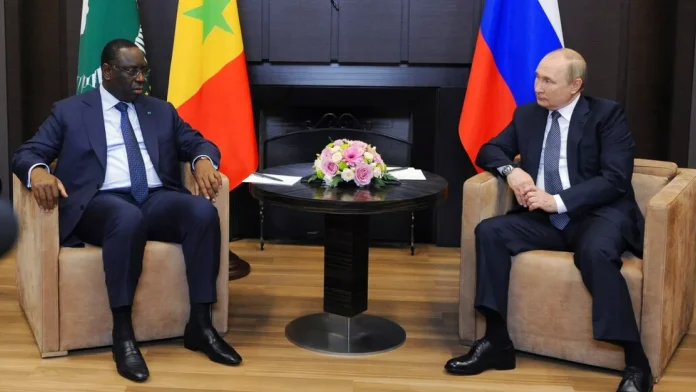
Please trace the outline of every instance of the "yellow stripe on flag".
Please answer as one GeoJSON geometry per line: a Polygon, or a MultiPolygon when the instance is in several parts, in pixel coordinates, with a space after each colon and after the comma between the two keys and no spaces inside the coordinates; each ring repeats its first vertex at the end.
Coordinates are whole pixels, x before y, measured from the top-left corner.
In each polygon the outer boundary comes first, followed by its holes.
{"type": "MultiPolygon", "coordinates": [[[[211,0],[179,0],[177,15],[167,98],[175,107],[179,107],[195,94],[204,82],[216,74],[227,64],[243,53],[243,44],[236,0],[231,0],[222,12],[224,19],[232,30],[232,34],[215,26],[204,39],[203,20],[184,14],[203,6],[205,1],[210,2],[211,0]]],[[[222,0],[212,0],[218,2],[222,0]]]]}

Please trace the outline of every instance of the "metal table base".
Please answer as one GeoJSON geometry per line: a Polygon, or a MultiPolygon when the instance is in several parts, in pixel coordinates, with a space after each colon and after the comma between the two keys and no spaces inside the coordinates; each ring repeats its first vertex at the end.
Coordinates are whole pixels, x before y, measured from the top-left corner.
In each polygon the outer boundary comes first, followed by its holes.
{"type": "Polygon", "coordinates": [[[385,318],[366,314],[362,314],[352,317],[346,317],[328,313],[318,313],[301,317],[290,322],[286,327],[286,337],[297,346],[314,351],[330,354],[355,355],[363,355],[384,352],[397,348],[405,342],[406,336],[405,330],[397,324],[385,318]]]}

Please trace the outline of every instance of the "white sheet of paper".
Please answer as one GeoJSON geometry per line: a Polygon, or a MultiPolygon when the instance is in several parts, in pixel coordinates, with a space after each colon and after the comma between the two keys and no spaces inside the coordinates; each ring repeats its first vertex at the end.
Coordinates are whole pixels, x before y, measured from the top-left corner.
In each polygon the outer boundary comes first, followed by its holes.
{"type": "Polygon", "coordinates": [[[292,176],[279,175],[273,174],[267,174],[270,176],[282,180],[282,182],[267,178],[259,176],[255,174],[251,174],[250,176],[246,178],[243,182],[247,183],[264,184],[286,186],[291,186],[295,184],[302,179],[300,178],[302,177],[292,176]]]}
{"type": "Polygon", "coordinates": [[[388,173],[400,180],[426,180],[422,170],[409,167],[409,168],[388,173]]]}

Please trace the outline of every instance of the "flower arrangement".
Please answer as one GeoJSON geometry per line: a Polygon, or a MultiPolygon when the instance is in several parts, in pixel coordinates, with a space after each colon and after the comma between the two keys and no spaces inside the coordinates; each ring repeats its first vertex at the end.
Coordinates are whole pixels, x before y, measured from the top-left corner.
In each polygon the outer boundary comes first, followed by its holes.
{"type": "Polygon", "coordinates": [[[314,174],[309,178],[309,182],[320,180],[328,187],[336,187],[343,183],[348,184],[354,184],[361,188],[371,184],[380,187],[391,181],[398,183],[397,179],[387,172],[387,167],[375,147],[361,141],[343,139],[339,139],[329,143],[317,157],[313,166],[314,174]]]}

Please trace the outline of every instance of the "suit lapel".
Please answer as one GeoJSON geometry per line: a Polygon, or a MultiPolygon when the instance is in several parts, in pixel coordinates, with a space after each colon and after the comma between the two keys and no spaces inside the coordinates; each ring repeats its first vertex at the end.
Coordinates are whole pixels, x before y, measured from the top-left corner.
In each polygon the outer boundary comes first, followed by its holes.
{"type": "Polygon", "coordinates": [[[159,173],[159,154],[158,141],[156,133],[157,128],[153,116],[152,112],[143,98],[140,97],[134,101],[139,123],[144,142],[151,160],[156,171],[159,173]]]}
{"type": "Polygon", "coordinates": [[[89,142],[95,152],[100,163],[105,171],[106,167],[106,136],[103,113],[99,91],[95,89],[91,92],[85,95],[83,102],[85,106],[83,110],[83,119],[89,142]]]}
{"type": "Polygon", "coordinates": [[[587,115],[589,112],[589,106],[584,96],[580,96],[571,118],[568,131],[567,150],[568,170],[571,184],[576,184],[578,169],[578,151],[580,142],[582,138],[585,124],[587,120],[587,115]]]}
{"type": "Polygon", "coordinates": [[[529,147],[530,145],[529,153],[530,162],[529,173],[533,178],[536,183],[541,155],[542,146],[544,137],[548,114],[548,110],[541,107],[537,106],[530,123],[531,134],[529,136],[529,147]]]}

